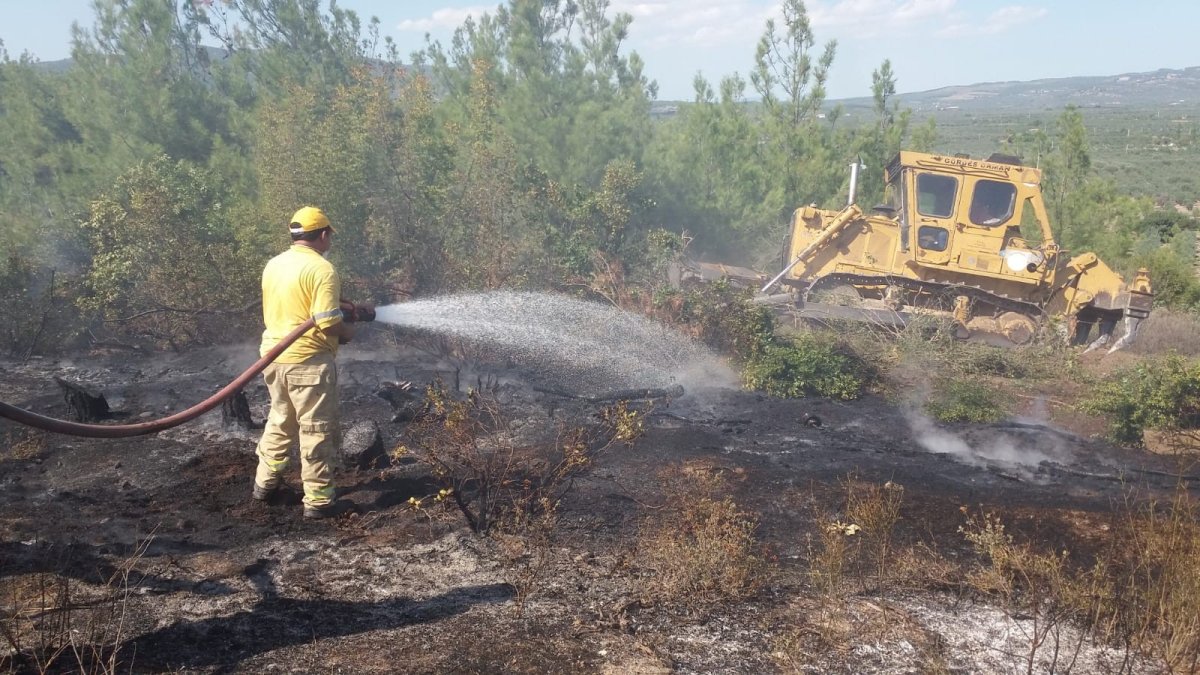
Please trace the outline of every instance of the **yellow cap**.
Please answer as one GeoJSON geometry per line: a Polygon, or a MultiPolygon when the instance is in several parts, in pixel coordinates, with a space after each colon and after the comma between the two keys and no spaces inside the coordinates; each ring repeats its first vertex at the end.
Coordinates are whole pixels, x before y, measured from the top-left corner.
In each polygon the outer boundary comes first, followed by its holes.
{"type": "Polygon", "coordinates": [[[291,234],[297,234],[319,230],[327,227],[333,230],[328,219],[323,212],[318,207],[306,206],[295,212],[290,221],[289,230],[291,234]]]}

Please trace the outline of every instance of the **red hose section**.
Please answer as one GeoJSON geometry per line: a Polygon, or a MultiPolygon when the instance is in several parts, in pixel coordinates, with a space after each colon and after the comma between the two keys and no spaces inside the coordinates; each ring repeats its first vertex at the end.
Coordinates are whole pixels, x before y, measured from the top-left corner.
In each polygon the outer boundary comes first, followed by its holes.
{"type": "Polygon", "coordinates": [[[114,425],[88,424],[55,419],[0,402],[0,417],[8,418],[22,424],[51,432],[91,438],[123,438],[151,434],[183,424],[216,407],[224,400],[244,387],[249,381],[260,373],[297,339],[315,325],[314,319],[309,319],[285,337],[274,347],[239,376],[218,392],[193,407],[164,418],[143,423],[114,425]]]}

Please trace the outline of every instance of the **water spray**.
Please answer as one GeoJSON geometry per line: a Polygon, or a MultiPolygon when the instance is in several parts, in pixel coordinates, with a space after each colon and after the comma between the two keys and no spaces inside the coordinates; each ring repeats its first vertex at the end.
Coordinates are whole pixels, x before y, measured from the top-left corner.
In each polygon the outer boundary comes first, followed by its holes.
{"type": "Polygon", "coordinates": [[[509,291],[443,296],[379,307],[377,320],[421,333],[429,333],[460,339],[466,343],[480,344],[541,375],[551,377],[561,389],[577,389],[582,385],[612,389],[669,389],[679,385],[688,391],[737,385],[737,376],[709,350],[686,335],[653,320],[607,304],[585,301],[559,294],[509,291]]]}

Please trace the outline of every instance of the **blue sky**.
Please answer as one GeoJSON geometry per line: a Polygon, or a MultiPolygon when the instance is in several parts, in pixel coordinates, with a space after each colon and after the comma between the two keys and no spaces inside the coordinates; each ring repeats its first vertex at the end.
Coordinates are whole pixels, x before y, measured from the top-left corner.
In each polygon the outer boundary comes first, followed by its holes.
{"type": "MultiPolygon", "coordinates": [[[[828,92],[833,98],[870,95],[871,72],[886,58],[891,59],[901,92],[988,81],[1113,74],[1200,65],[1195,33],[1200,23],[1200,2],[1193,0],[1031,0],[1019,3],[996,0],[810,0],[806,3],[819,49],[827,40],[838,39],[838,53],[831,71],[828,92]]],[[[661,99],[691,98],[691,79],[698,71],[713,81],[736,71],[745,75],[752,67],[755,47],[767,17],[778,16],[778,0],[611,0],[612,9],[634,15],[628,47],[639,52],[647,65],[647,74],[659,84],[661,99]]],[[[28,50],[44,61],[68,56],[71,21],[91,24],[91,0],[0,0],[0,37],[11,57],[28,50]]],[[[364,19],[379,16],[384,32],[398,42],[404,55],[423,46],[426,32],[445,41],[465,16],[494,10],[496,2],[340,0],[339,6],[357,11],[364,19]]]]}

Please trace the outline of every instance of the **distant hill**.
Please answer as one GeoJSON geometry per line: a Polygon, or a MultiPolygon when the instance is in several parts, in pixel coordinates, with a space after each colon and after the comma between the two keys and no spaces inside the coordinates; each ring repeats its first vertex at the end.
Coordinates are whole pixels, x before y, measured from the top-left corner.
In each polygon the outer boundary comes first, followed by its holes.
{"type": "MultiPolygon", "coordinates": [[[[1200,104],[1200,66],[1178,70],[1164,69],[1149,72],[1102,76],[1085,76],[1024,81],[992,82],[944,87],[927,91],[898,94],[896,98],[904,106],[920,111],[955,109],[998,112],[1022,110],[1061,109],[1070,103],[1082,108],[1103,107],[1126,107],[1137,108],[1200,104]]],[[[829,101],[849,109],[873,106],[871,97],[858,97],[829,101]]]]}
{"type": "MultiPolygon", "coordinates": [[[[1022,81],[992,82],[951,86],[925,91],[898,94],[896,98],[902,106],[921,112],[948,110],[966,110],[978,112],[1030,112],[1049,109],[1059,110],[1070,104],[1083,108],[1109,107],[1156,108],[1181,105],[1200,106],[1200,66],[1176,70],[1170,69],[1105,76],[1083,76],[1022,81]]],[[[841,105],[849,112],[874,106],[870,96],[828,100],[828,106],[841,105]]],[[[672,116],[683,101],[657,101],[651,111],[657,116],[672,116]]],[[[48,72],[64,72],[72,66],[71,58],[37,64],[48,72]]],[[[210,58],[215,60],[227,57],[225,50],[207,46],[210,58]]]]}
{"type": "MultiPolygon", "coordinates": [[[[941,152],[962,152],[978,157],[1012,149],[1004,144],[1015,132],[1051,128],[1068,104],[1079,107],[1085,124],[1093,169],[1098,177],[1111,181],[1127,194],[1151,196],[1161,205],[1181,204],[1190,207],[1200,200],[1200,108],[1200,66],[1178,70],[1166,69],[1141,73],[972,84],[897,95],[900,106],[913,110],[913,124],[922,124],[931,117],[936,121],[935,149],[941,152]]],[[[850,121],[873,119],[873,101],[868,96],[827,102],[830,107],[841,105],[850,121]]],[[[1036,164],[1039,158],[1027,156],[1027,160],[1036,164]]]]}

